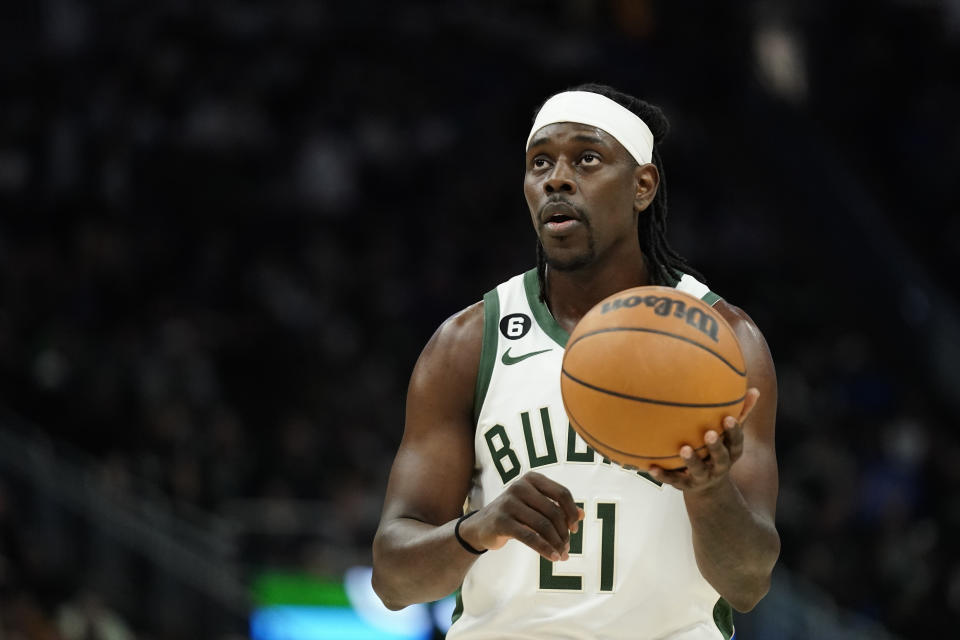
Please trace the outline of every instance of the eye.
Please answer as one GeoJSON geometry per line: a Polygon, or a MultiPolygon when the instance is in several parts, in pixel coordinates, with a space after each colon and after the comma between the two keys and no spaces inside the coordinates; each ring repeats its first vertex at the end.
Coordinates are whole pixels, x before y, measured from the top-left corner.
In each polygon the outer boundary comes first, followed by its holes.
{"type": "Polygon", "coordinates": [[[547,162],[545,158],[541,157],[536,157],[531,161],[531,166],[536,169],[544,168],[547,166],[547,162]]]}
{"type": "Polygon", "coordinates": [[[582,155],[580,159],[580,164],[587,165],[589,166],[598,164],[600,161],[600,157],[596,154],[591,152],[587,152],[582,155]]]}

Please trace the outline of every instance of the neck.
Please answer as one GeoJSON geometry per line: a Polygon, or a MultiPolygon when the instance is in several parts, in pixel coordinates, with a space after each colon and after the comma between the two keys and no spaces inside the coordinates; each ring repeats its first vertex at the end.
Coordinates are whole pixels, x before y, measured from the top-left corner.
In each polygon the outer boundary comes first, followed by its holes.
{"type": "Polygon", "coordinates": [[[552,314],[560,326],[570,333],[576,324],[592,307],[605,298],[625,289],[650,284],[649,276],[644,259],[638,249],[636,259],[594,265],[570,271],[559,271],[546,266],[546,292],[545,299],[552,314]]]}

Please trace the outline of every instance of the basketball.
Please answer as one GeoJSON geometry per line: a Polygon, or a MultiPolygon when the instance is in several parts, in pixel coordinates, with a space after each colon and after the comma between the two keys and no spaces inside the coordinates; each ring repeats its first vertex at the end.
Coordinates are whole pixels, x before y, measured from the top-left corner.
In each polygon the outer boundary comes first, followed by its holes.
{"type": "Polygon", "coordinates": [[[692,446],[702,458],[708,454],[702,438],[710,428],[722,434],[722,420],[726,415],[739,416],[746,394],[746,369],[739,343],[730,325],[709,304],[671,287],[647,286],[624,290],[601,301],[585,315],[570,334],[562,364],[561,387],[563,401],[572,427],[596,452],[621,465],[646,471],[653,463],[667,470],[685,467],[679,451],[684,444],[692,446]]]}

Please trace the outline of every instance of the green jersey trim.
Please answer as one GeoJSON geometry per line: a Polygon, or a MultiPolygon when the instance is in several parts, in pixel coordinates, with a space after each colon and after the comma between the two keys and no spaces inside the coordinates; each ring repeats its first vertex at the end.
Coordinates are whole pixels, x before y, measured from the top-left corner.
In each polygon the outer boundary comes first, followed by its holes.
{"type": "Polygon", "coordinates": [[[523,282],[528,304],[536,321],[543,331],[561,347],[565,347],[569,338],[569,333],[559,325],[546,305],[540,298],[540,287],[536,268],[524,273],[523,282]]]}
{"type": "Polygon", "coordinates": [[[710,306],[712,306],[722,298],[712,291],[710,291],[702,296],[701,300],[710,306]]]}
{"type": "MultiPolygon", "coordinates": [[[[719,295],[710,290],[709,290],[700,297],[703,302],[711,306],[715,305],[716,302],[722,299],[719,295]]],[[[674,288],[678,287],[684,275],[683,273],[678,279],[676,276],[676,272],[674,272],[669,285],[674,288]]]]}
{"type": "Polygon", "coordinates": [[[492,377],[496,359],[500,310],[499,297],[496,288],[484,294],[484,324],[480,362],[475,390],[473,418],[475,425],[479,418],[480,412],[492,377]]]}
{"type": "Polygon", "coordinates": [[[456,597],[455,607],[451,617],[451,625],[459,620],[463,613],[464,607],[462,597],[462,586],[458,587],[455,593],[456,597]]]}
{"type": "MultiPolygon", "coordinates": [[[[534,268],[524,273],[523,282],[528,304],[536,321],[543,331],[560,346],[565,348],[570,334],[559,325],[546,305],[540,298],[541,293],[539,281],[536,269],[534,268]]],[[[712,291],[708,291],[699,298],[708,305],[712,306],[722,298],[712,291]]],[[[675,288],[679,285],[681,279],[677,279],[672,282],[671,286],[675,288]]]]}
{"type": "Polygon", "coordinates": [[[730,640],[734,633],[733,614],[730,604],[722,597],[718,599],[713,611],[713,617],[716,624],[723,636],[724,640],[730,640]]]}

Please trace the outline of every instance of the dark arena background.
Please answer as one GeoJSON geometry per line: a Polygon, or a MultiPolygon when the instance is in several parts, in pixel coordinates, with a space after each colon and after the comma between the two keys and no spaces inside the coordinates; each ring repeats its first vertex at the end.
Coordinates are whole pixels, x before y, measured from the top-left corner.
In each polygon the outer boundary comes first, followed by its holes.
{"type": "Polygon", "coordinates": [[[523,147],[534,110],[549,94],[586,81],[604,82],[662,105],[674,127],[662,150],[670,197],[669,239],[725,298],[749,311],[769,340],[779,375],[780,558],[770,593],[751,615],[737,616],[738,638],[916,638],[949,636],[960,616],[960,315],[957,288],[960,4],[952,0],[600,1],[399,2],[42,0],[0,7],[0,638],[46,640],[440,638],[449,620],[449,599],[388,616],[369,590],[370,549],[392,457],[401,436],[406,382],[419,351],[439,323],[509,276],[535,264],[535,241],[521,191],[523,147]]]}

